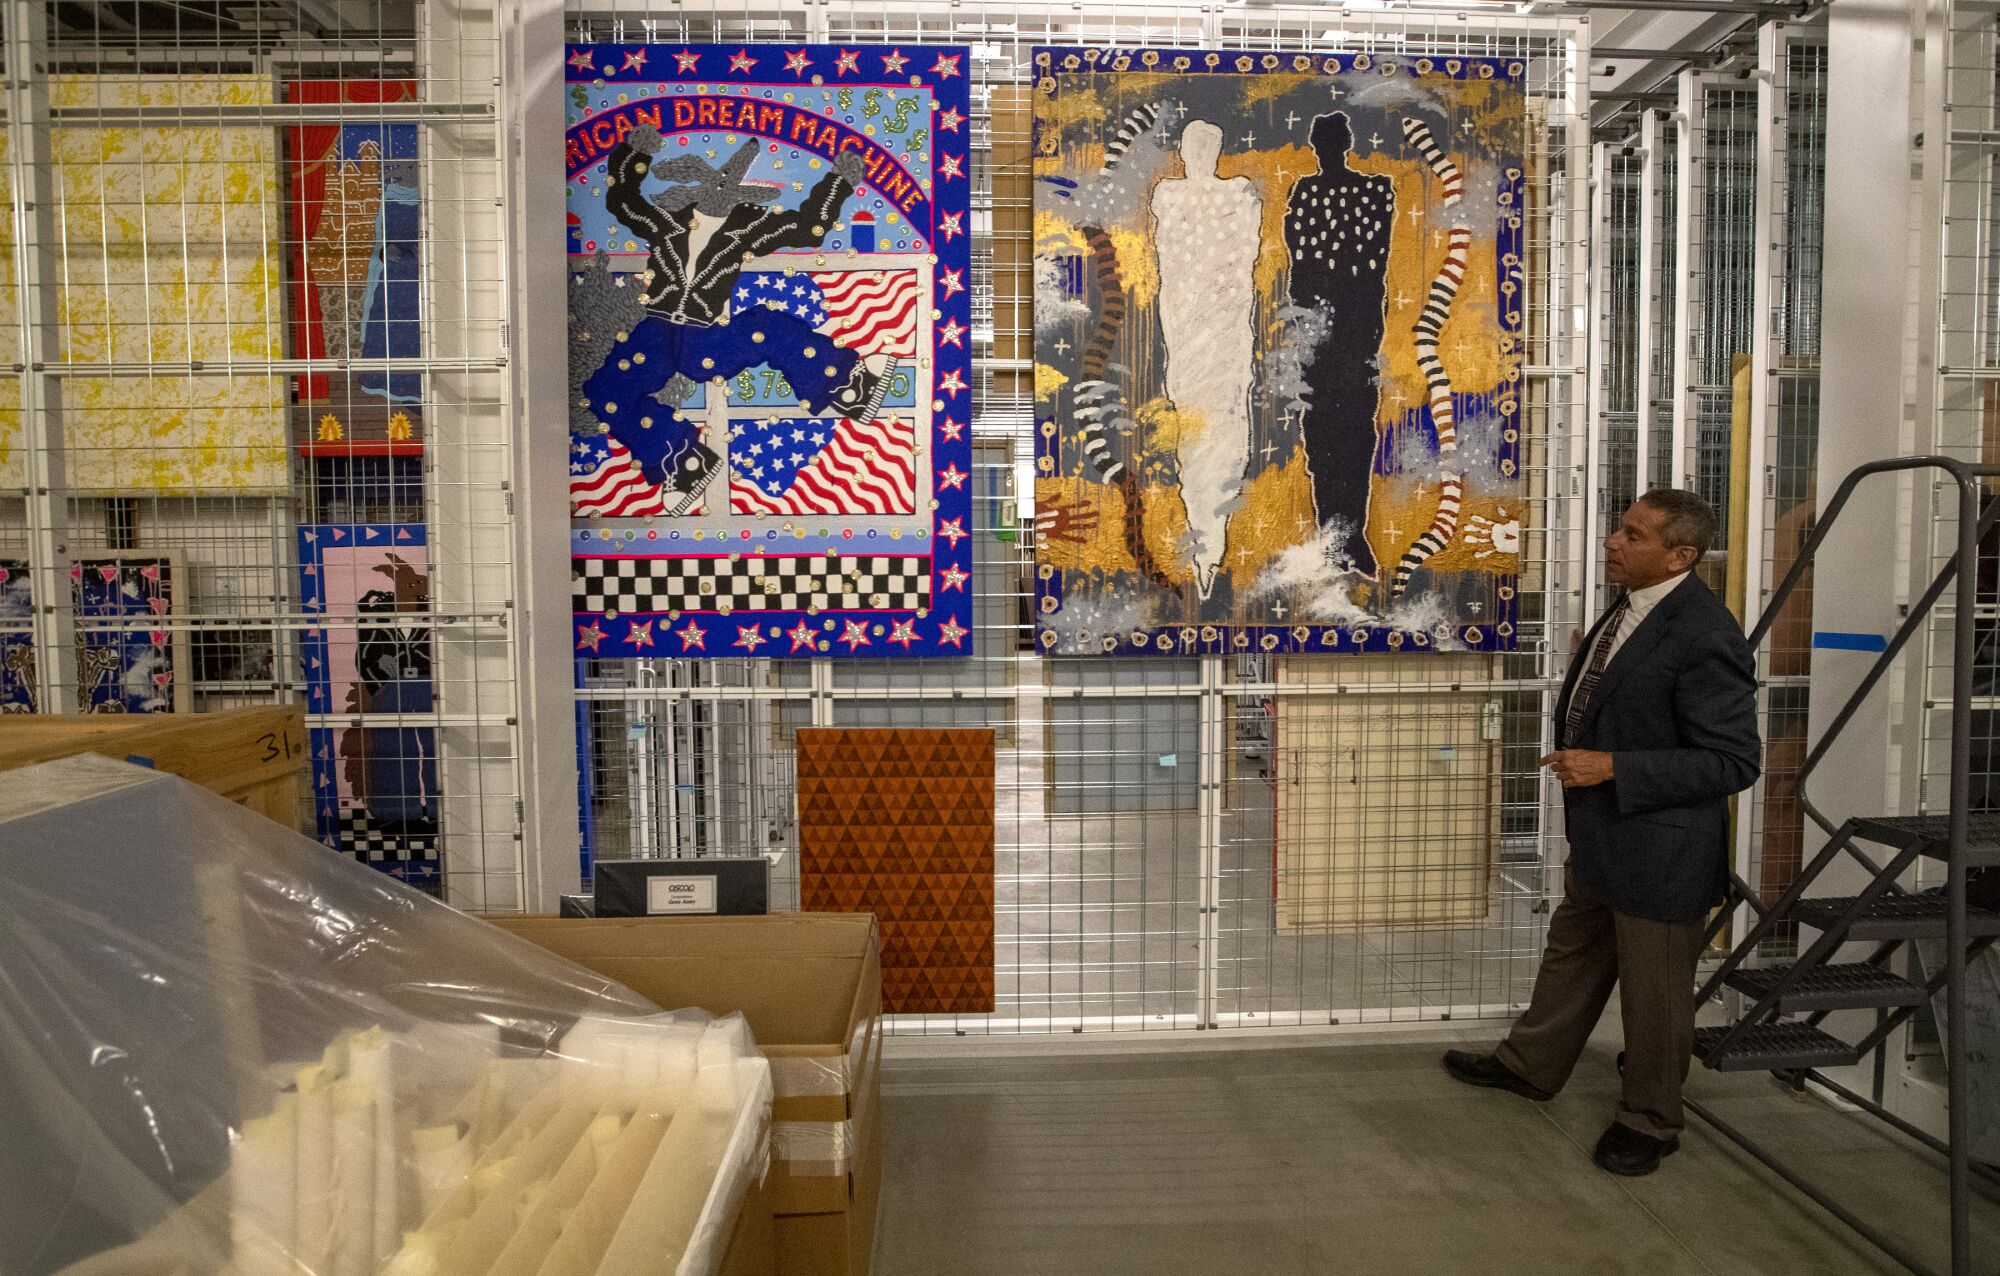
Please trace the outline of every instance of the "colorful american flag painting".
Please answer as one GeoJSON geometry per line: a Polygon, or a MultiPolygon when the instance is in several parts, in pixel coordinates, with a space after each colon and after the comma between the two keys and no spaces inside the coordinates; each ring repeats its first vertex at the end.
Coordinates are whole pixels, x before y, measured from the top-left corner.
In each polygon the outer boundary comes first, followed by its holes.
{"type": "Polygon", "coordinates": [[[575,651],[579,659],[958,658],[972,653],[974,328],[971,241],[972,52],[962,47],[905,45],[645,45],[571,44],[565,54],[569,482],[575,651]]]}
{"type": "Polygon", "coordinates": [[[916,486],[914,425],[907,417],[893,416],[862,425],[843,418],[770,418],[740,424],[732,451],[731,512],[739,514],[897,514],[914,512],[916,486]]]}

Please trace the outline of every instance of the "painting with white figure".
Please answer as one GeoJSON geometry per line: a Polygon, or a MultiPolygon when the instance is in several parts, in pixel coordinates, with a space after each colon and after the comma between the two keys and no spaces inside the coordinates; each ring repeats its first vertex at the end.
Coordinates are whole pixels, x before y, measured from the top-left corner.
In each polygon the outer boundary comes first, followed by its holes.
{"type": "Polygon", "coordinates": [[[1039,648],[1050,654],[1508,650],[1514,646],[1524,507],[1520,469],[1524,100],[1521,62],[1502,59],[1045,48],[1034,52],[1035,395],[1038,450],[1034,518],[1039,648]]]}

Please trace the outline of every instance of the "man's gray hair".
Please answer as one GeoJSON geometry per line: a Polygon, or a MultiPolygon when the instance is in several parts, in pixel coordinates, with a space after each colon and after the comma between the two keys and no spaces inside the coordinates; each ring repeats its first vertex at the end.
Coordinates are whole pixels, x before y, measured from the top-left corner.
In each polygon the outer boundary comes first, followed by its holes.
{"type": "Polygon", "coordinates": [[[1706,500],[1692,492],[1669,488],[1649,490],[1640,498],[1640,502],[1664,514],[1662,534],[1667,548],[1690,547],[1696,551],[1698,561],[1710,551],[1716,539],[1718,520],[1714,509],[1706,500]]]}

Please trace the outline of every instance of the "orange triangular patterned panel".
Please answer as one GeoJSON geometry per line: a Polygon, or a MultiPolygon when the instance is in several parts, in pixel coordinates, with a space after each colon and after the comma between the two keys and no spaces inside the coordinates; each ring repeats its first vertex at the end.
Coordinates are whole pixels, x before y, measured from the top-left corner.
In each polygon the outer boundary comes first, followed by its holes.
{"type": "Polygon", "coordinates": [[[884,1009],[893,1013],[983,1013],[992,1010],[994,981],[993,735],[984,730],[852,729],[813,728],[799,731],[798,763],[801,893],[803,907],[875,912],[882,926],[884,1009]]]}

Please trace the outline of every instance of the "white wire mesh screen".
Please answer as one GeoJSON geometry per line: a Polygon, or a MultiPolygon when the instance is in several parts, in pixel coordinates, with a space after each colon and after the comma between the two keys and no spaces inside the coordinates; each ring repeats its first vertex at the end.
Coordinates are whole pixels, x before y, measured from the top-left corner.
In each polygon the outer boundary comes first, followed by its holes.
{"type": "MultiPolygon", "coordinates": [[[[1932,209],[1942,220],[1936,365],[1931,393],[1936,409],[1934,423],[1918,423],[1927,450],[1990,466],[2000,459],[2000,238],[2000,18],[1988,6],[1960,3],[1947,9],[1941,86],[1947,131],[1937,142],[1941,202],[1932,209]]],[[[1912,708],[1922,745],[1915,790],[1922,811],[1938,814],[1949,810],[1955,593],[1947,589],[1921,639],[1921,668],[1912,708]]],[[[2000,684],[1996,637],[2000,632],[2000,594],[1995,593],[1996,535],[1990,534],[1981,542],[1972,748],[1974,810],[1994,810],[1996,775],[2000,775],[2000,684]]],[[[1956,553],[1958,528],[1955,484],[1926,482],[1915,495],[1914,514],[1922,531],[1912,549],[1919,563],[1914,593],[1956,553]]],[[[1942,870],[1931,870],[1926,885],[1942,882],[1942,870]]]]}
{"type": "MultiPolygon", "coordinates": [[[[1690,486],[1715,505],[1724,531],[1701,574],[1753,624],[1811,530],[1817,462],[1820,276],[1825,196],[1826,54],[1823,31],[1779,24],[1763,28],[1755,47],[1756,75],[1687,71],[1680,76],[1680,112],[1642,112],[1624,139],[1599,143],[1601,237],[1612,245],[1597,278],[1605,292],[1597,311],[1607,328],[1601,387],[1609,437],[1602,477],[1606,517],[1613,517],[1640,477],[1635,457],[1618,449],[1627,414],[1647,410],[1645,482],[1690,486]],[[1642,344],[1650,353],[1646,387],[1633,386],[1627,365],[1642,344]],[[1647,240],[1621,248],[1621,235],[1647,240]]],[[[1761,652],[1765,774],[1736,804],[1743,873],[1762,893],[1775,897],[1795,876],[1806,837],[1794,783],[1805,749],[1811,603],[1809,583],[1792,601],[1761,652]]]]}
{"type": "MultiPolygon", "coordinates": [[[[1748,613],[1753,619],[1764,611],[1764,601],[1793,565],[1812,527],[1817,500],[1820,281],[1825,210],[1827,51],[1823,32],[1779,27],[1764,47],[1770,70],[1768,148],[1759,158],[1769,168],[1771,187],[1762,232],[1769,242],[1767,342],[1750,391],[1761,399],[1755,425],[1763,432],[1763,473],[1751,476],[1750,497],[1761,503],[1759,543],[1745,548],[1754,555],[1748,613]]],[[[1819,829],[1809,828],[1797,800],[1796,777],[1806,752],[1811,658],[1811,596],[1809,575],[1775,621],[1761,655],[1765,769],[1758,786],[1739,799],[1738,820],[1747,826],[1748,881],[1769,900],[1788,887],[1819,840],[1819,829]]],[[[1783,947],[1791,938],[1781,935],[1771,942],[1783,947]]]]}
{"type": "Polygon", "coordinates": [[[0,284],[11,310],[0,344],[0,568],[6,570],[0,702],[52,712],[210,710],[255,703],[305,701],[314,763],[311,833],[475,909],[520,907],[518,715],[514,699],[511,417],[505,359],[501,27],[495,10],[452,3],[372,5],[362,21],[347,9],[303,1],[239,6],[7,6],[5,176],[11,203],[0,284]]]}
{"type": "Polygon", "coordinates": [[[775,906],[795,906],[798,884],[792,798],[794,732],[802,725],[992,727],[998,735],[998,1010],[991,1016],[907,1018],[897,1031],[964,1034],[1344,1023],[1513,1013],[1532,983],[1546,909],[1560,885],[1549,788],[1535,768],[1549,705],[1582,610],[1587,528],[1584,388],[1588,155],[1574,23],[1508,13],[1344,15],[1301,5],[1232,13],[1196,5],[827,3],[790,7],[677,4],[571,7],[568,38],[596,42],[950,42],[969,45],[974,107],[975,656],[946,662],[591,661],[580,668],[579,729],[586,755],[588,841],[596,856],[772,855],[775,906]],[[1528,495],[1518,655],[1409,659],[1041,658],[1033,650],[1030,52],[1036,44],[1116,44],[1283,51],[1366,50],[1518,58],[1528,65],[1528,281],[1522,474],[1528,495]]]}

